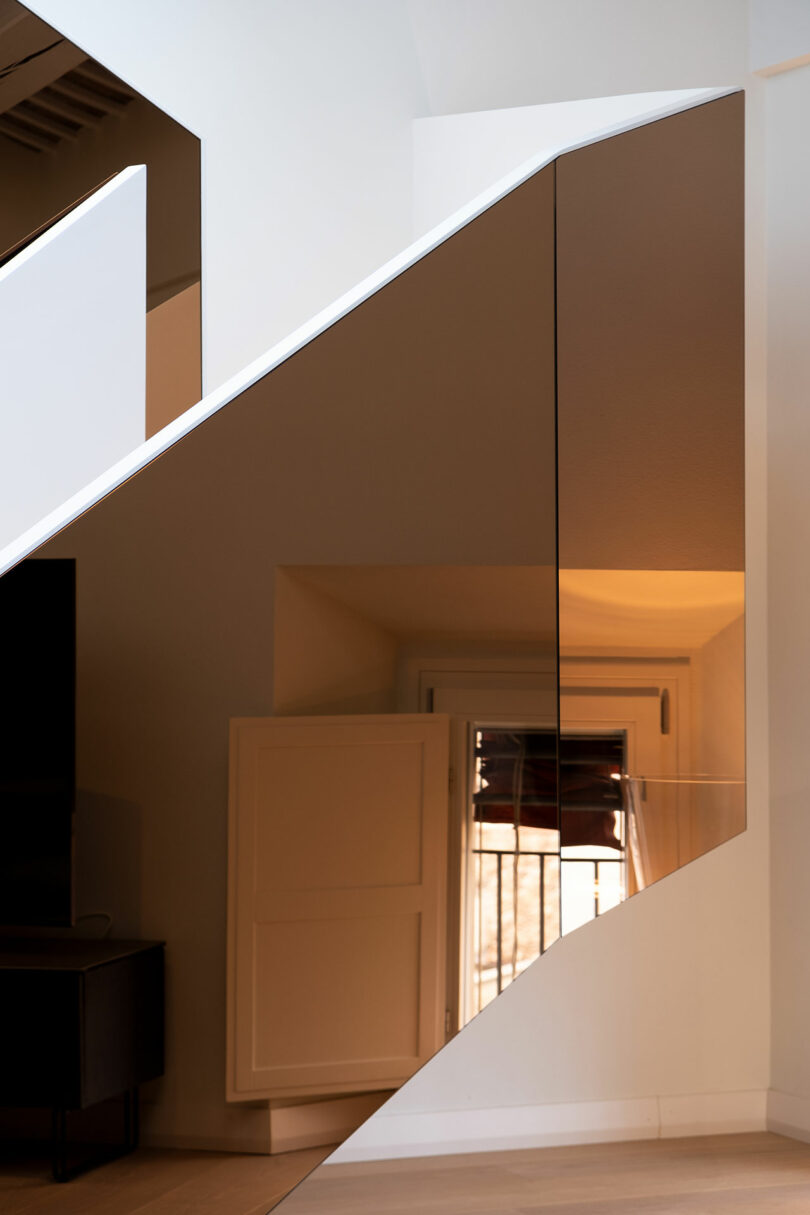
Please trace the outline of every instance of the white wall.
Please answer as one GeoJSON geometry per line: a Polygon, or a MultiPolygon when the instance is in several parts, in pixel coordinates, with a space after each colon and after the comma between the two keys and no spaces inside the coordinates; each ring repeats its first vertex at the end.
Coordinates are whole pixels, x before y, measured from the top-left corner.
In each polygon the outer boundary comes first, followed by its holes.
{"type": "Polygon", "coordinates": [[[770,73],[799,65],[797,61],[810,59],[810,8],[805,0],[750,0],[750,67],[752,71],[770,73]]]}
{"type": "Polygon", "coordinates": [[[0,413],[0,547],[10,542],[145,439],[145,168],[127,169],[0,269],[0,364],[2,368],[2,409],[0,413]]]}
{"type": "Polygon", "coordinates": [[[232,0],[225,5],[194,0],[35,0],[28,6],[203,139],[203,312],[205,391],[217,386],[410,242],[410,120],[428,111],[404,0],[232,0]]]}
{"type": "Polygon", "coordinates": [[[741,84],[747,69],[747,0],[610,0],[497,0],[407,0],[432,113],[436,115],[654,90],[741,84]]]}
{"type": "Polygon", "coordinates": [[[810,720],[810,480],[807,473],[810,448],[810,347],[807,340],[810,311],[810,157],[807,138],[807,115],[810,104],[810,66],[803,66],[767,80],[768,196],[768,363],[770,707],[772,862],[773,980],[772,1115],[774,1125],[810,1135],[810,1053],[806,1036],[810,1006],[810,890],[804,867],[810,851],[810,776],[807,727],[810,720]]]}

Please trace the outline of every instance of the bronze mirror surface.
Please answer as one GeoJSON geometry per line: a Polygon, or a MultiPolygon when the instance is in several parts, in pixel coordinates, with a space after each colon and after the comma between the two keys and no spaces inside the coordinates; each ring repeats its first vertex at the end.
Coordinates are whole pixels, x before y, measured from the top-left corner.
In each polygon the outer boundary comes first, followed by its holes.
{"type": "MultiPolygon", "coordinates": [[[[625,893],[633,893],[745,828],[744,610],[743,95],[735,94],[561,157],[557,166],[559,509],[561,731],[565,746],[584,746],[583,737],[611,739],[616,753],[603,788],[616,799],[613,857],[624,856],[625,893]]],[[[600,900],[610,851],[597,849],[602,865],[572,866],[588,853],[572,853],[571,880],[594,885],[600,900]]],[[[576,812],[585,770],[575,765],[561,789],[563,823],[576,812]]]]}

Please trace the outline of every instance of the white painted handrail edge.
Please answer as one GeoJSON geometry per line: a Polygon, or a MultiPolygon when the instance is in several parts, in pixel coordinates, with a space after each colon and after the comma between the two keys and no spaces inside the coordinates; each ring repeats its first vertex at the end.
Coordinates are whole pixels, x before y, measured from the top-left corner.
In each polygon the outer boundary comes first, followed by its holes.
{"type": "Polygon", "coordinates": [[[24,247],[0,268],[0,286],[26,263],[35,258],[54,241],[59,239],[64,232],[95,209],[127,182],[145,171],[145,165],[133,165],[122,170],[54,223],[44,232],[24,247]]]}

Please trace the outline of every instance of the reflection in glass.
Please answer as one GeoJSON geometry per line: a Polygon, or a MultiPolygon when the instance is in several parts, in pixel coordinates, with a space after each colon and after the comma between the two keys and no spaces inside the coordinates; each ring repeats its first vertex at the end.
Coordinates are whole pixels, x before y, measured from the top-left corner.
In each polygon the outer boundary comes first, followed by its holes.
{"type": "Polygon", "coordinates": [[[473,793],[474,834],[473,839],[474,878],[472,999],[467,1001],[471,1012],[479,1012],[559,936],[559,845],[555,731],[544,729],[501,730],[484,728],[476,730],[473,793]]]}
{"type": "MultiPolygon", "coordinates": [[[[745,825],[744,650],[744,574],[738,570],[568,570],[560,570],[561,730],[565,732],[589,730],[619,732],[624,742],[619,772],[626,820],[625,838],[630,856],[626,876],[626,894],[634,893],[742,831],[745,825]]],[[[561,816],[564,824],[576,792],[564,779],[561,785],[561,816]]],[[[563,931],[569,931],[572,923],[563,918],[563,931]]]]}
{"type": "MultiPolygon", "coordinates": [[[[557,167],[557,247],[560,732],[615,731],[624,738],[623,780],[627,840],[626,893],[631,894],[744,830],[744,591],[743,102],[736,94],[561,157],[557,167]]],[[[582,910],[592,877],[563,875],[563,889],[579,884],[582,910]]],[[[561,813],[564,822],[572,794],[563,784],[561,813]]],[[[566,932],[578,917],[562,918],[566,932]]],[[[600,904],[605,881],[600,868],[600,904]]]]}
{"type": "Polygon", "coordinates": [[[622,782],[627,809],[629,850],[635,890],[641,890],[661,876],[651,842],[660,831],[662,821],[670,820],[677,835],[684,830],[694,832],[701,841],[698,849],[692,840],[689,849],[695,856],[737,833],[745,817],[745,783],[743,779],[720,779],[708,777],[635,777],[627,775],[622,782]]]}
{"type": "MultiPolygon", "coordinates": [[[[548,945],[744,827],[743,618],[742,98],[731,96],[558,157],[554,171],[554,316],[556,431],[530,447],[534,460],[556,453],[556,470],[532,468],[523,484],[510,466],[528,450],[519,432],[507,424],[515,400],[544,401],[541,383],[525,398],[526,375],[489,393],[482,408],[487,437],[510,436],[495,490],[496,452],[474,490],[487,509],[465,513],[453,500],[451,519],[475,519],[477,554],[488,530],[498,543],[498,564],[519,563],[507,577],[489,577],[464,598],[453,646],[420,672],[420,701],[396,701],[398,709],[450,714],[459,757],[450,829],[462,863],[450,865],[448,907],[461,921],[448,935],[447,1026],[461,1025],[514,980],[548,945]],[[558,619],[559,715],[530,684],[528,654],[506,653],[511,645],[553,639],[556,621],[541,631],[542,602],[521,593],[519,573],[548,564],[548,529],[553,528],[559,585],[558,619]],[[484,645],[496,638],[502,652],[461,653],[473,640],[484,645]],[[536,534],[522,550],[511,541],[531,521],[536,534]],[[543,725],[559,726],[556,764],[543,725]],[[558,508],[531,509],[553,487],[558,508]],[[557,809],[548,802],[553,769],[560,786],[557,809]],[[506,609],[511,619],[494,631],[489,618],[506,609]],[[494,401],[503,403],[504,426],[492,424],[494,401]],[[516,486],[527,491],[517,509],[509,507],[516,486]],[[535,620],[527,629],[521,609],[531,603],[535,620]]],[[[522,315],[516,309],[509,328],[483,339],[499,371],[518,369],[541,329],[536,325],[520,351],[512,339],[522,315]]],[[[426,639],[421,610],[443,602],[444,594],[425,595],[423,581],[413,599],[419,610],[401,640],[417,648],[426,639]]],[[[379,623],[391,633],[401,614],[375,596],[379,623]]],[[[477,351],[474,329],[464,331],[465,359],[477,351]]],[[[426,397],[421,383],[406,404],[408,415],[426,397]]],[[[469,394],[478,392],[483,375],[468,375],[469,394]]],[[[410,476],[408,516],[417,501],[410,476]]],[[[474,432],[461,422],[453,436],[474,432]]]]}
{"type": "Polygon", "coordinates": [[[621,783],[625,760],[625,738],[618,732],[562,735],[560,744],[561,852],[561,927],[564,935],[622,902],[626,892],[626,818],[621,783]]]}
{"type": "Polygon", "coordinates": [[[559,738],[560,817],[557,806],[557,744],[553,730],[500,728],[476,729],[473,795],[473,847],[474,871],[472,992],[467,1004],[470,1015],[481,1010],[559,937],[621,903],[628,891],[627,818],[625,736],[621,731],[574,733],[559,738]]]}

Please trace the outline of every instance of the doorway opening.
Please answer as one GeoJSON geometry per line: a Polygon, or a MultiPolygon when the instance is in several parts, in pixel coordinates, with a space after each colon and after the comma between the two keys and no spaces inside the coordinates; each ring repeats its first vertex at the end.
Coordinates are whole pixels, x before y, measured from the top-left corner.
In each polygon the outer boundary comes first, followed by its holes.
{"type": "Polygon", "coordinates": [[[544,727],[475,724],[468,732],[471,746],[469,896],[466,912],[468,949],[473,957],[461,969],[468,979],[463,1001],[468,1019],[484,1007],[565,932],[569,932],[620,903],[627,895],[627,815],[625,801],[626,739],[623,731],[609,730],[571,733],[560,737],[558,757],[556,732],[544,727]]]}

